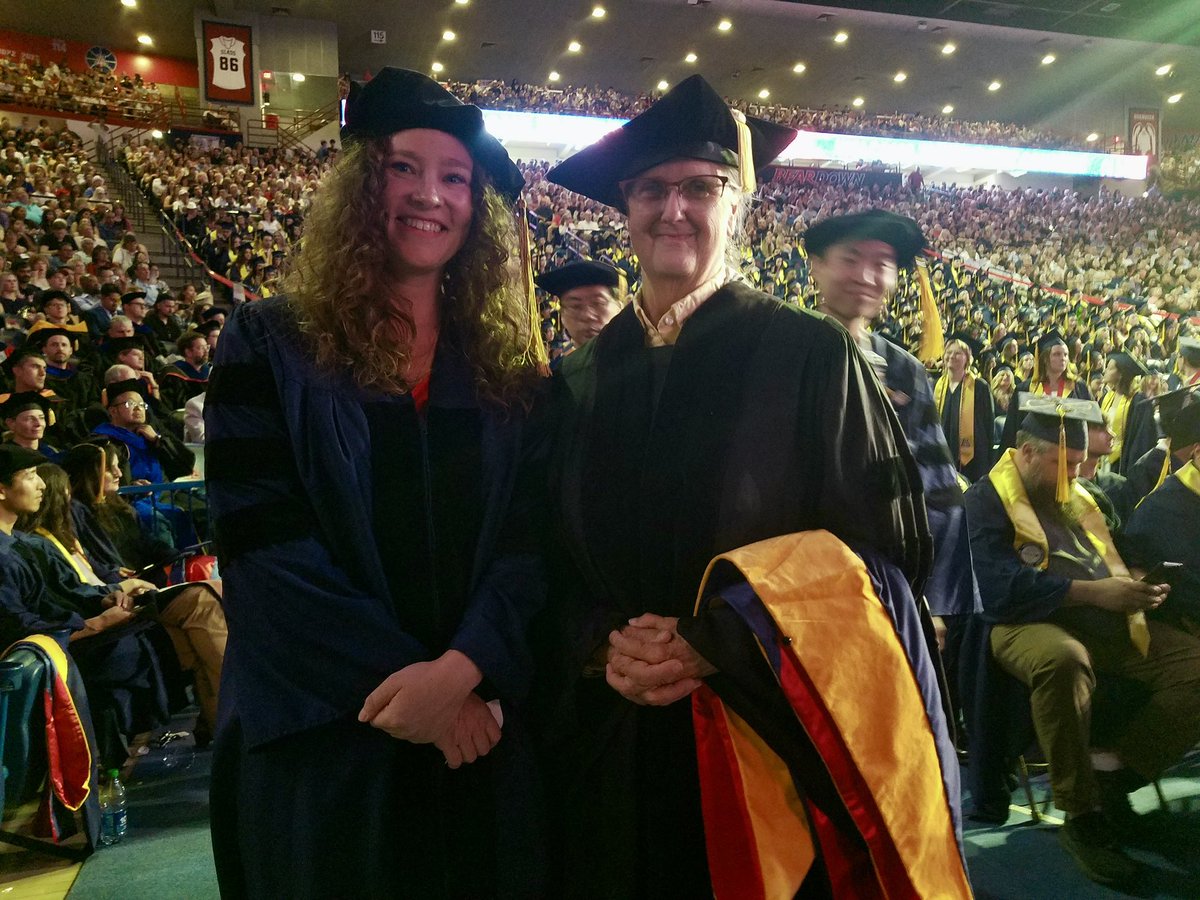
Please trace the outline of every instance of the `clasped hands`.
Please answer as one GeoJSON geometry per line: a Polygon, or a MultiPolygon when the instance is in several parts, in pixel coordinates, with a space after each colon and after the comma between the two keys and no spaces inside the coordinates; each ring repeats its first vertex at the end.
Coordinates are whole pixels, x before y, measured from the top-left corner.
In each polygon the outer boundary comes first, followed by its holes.
{"type": "Polygon", "coordinates": [[[626,699],[641,705],[665,706],[686,697],[699,687],[703,678],[717,670],[677,633],[678,619],[647,613],[630,620],[623,628],[610,632],[606,655],[606,682],[626,699]]]}
{"type": "Polygon", "coordinates": [[[482,679],[482,673],[468,657],[458,651],[450,650],[436,660],[409,665],[389,676],[366,698],[357,720],[371,725],[398,739],[416,743],[431,743],[442,752],[448,766],[454,769],[488,754],[500,740],[501,727],[489,707],[474,691],[482,679]]]}

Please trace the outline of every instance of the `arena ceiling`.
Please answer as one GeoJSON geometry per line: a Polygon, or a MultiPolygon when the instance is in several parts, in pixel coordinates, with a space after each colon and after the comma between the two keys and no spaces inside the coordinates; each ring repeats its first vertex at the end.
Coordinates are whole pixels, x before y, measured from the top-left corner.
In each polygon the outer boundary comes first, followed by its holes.
{"type": "MultiPolygon", "coordinates": [[[[847,105],[862,96],[864,110],[876,113],[907,111],[937,114],[948,104],[962,118],[1040,124],[1077,132],[1119,133],[1126,106],[1161,106],[1166,129],[1200,130],[1200,17],[1197,0],[858,0],[817,5],[787,0],[466,0],[401,0],[391,3],[333,0],[209,0],[198,5],[220,17],[246,13],[332,20],[338,25],[340,61],[355,76],[391,64],[429,71],[435,61],[444,67],[439,77],[460,80],[493,78],[546,84],[554,71],[562,84],[611,86],[624,91],[650,91],[699,71],[725,94],[750,98],[768,90],[767,102],[807,105],[847,105]],[[387,44],[371,43],[371,30],[385,30],[387,44]],[[1165,101],[1176,92],[1184,96],[1174,105],[1165,101]],[[1156,68],[1170,65],[1169,74],[1155,75],[1156,68]]],[[[133,50],[138,31],[152,35],[157,53],[194,59],[193,3],[143,0],[132,10],[115,0],[91,0],[88,19],[73,14],[77,2],[44,0],[37,4],[2,4],[0,27],[49,34],[133,50]]]]}

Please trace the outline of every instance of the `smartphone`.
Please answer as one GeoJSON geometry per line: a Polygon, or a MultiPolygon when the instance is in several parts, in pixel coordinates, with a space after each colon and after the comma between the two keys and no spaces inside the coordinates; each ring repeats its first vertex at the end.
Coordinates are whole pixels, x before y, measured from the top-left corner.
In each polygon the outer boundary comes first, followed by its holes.
{"type": "Polygon", "coordinates": [[[1174,588],[1184,568],[1183,563],[1163,561],[1157,565],[1145,576],[1140,580],[1149,584],[1165,584],[1174,588]]]}

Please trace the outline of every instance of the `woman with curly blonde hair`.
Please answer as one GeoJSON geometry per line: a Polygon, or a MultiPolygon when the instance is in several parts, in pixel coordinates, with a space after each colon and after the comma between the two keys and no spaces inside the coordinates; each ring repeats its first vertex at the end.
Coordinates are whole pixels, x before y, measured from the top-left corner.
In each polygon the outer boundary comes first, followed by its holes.
{"type": "Polygon", "coordinates": [[[386,68],[349,100],[343,134],[349,146],[318,191],[283,296],[240,306],[224,328],[206,398],[206,469],[230,632],[212,781],[213,842],[222,893],[227,896],[535,896],[541,892],[537,789],[521,707],[531,674],[528,625],[545,592],[531,493],[539,475],[526,422],[536,389],[539,340],[526,299],[511,208],[525,182],[501,145],[483,129],[482,114],[419,73],[386,68]]]}

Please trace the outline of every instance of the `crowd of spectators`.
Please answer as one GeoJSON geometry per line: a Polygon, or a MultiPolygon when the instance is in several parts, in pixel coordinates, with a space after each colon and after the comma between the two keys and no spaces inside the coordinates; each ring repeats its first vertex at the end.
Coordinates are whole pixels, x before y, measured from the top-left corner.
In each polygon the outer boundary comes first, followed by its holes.
{"type": "Polygon", "coordinates": [[[93,69],[75,72],[65,63],[52,62],[46,65],[0,57],[0,104],[10,104],[50,111],[81,114],[85,117],[111,121],[121,119],[144,121],[162,117],[164,101],[157,84],[144,81],[139,73],[132,75],[93,69]]]}
{"type": "Polygon", "coordinates": [[[216,693],[224,645],[225,621],[212,587],[184,586],[163,591],[182,553],[207,537],[202,500],[175,506],[189,486],[168,490],[154,485],[198,478],[194,445],[203,441],[202,408],[209,372],[209,357],[219,338],[225,314],[194,286],[165,284],[100,166],[88,159],[78,135],[38,122],[0,120],[0,234],[4,247],[0,278],[3,354],[0,358],[0,563],[0,644],[8,646],[27,635],[65,629],[88,695],[105,767],[125,760],[125,738],[168,724],[170,714],[189,702],[179,690],[191,669],[204,730],[215,726],[216,693]],[[144,626],[131,629],[136,595],[144,626]]]}
{"type": "MultiPolygon", "coordinates": [[[[909,138],[1038,148],[1092,150],[1096,148],[1082,136],[1060,134],[1049,130],[995,121],[975,122],[944,115],[935,116],[897,111],[889,114],[872,114],[849,107],[823,106],[812,108],[725,98],[727,103],[752,115],[787,124],[802,130],[815,132],[909,138]]],[[[652,93],[626,94],[612,88],[565,86],[548,87],[509,81],[484,80],[471,83],[449,83],[449,88],[465,101],[486,108],[624,118],[630,118],[644,111],[658,97],[652,93]]]]}

